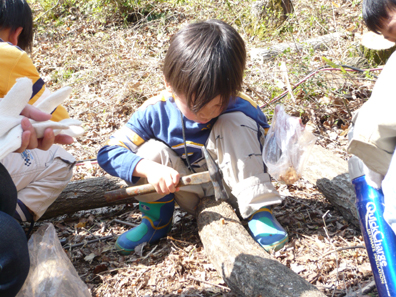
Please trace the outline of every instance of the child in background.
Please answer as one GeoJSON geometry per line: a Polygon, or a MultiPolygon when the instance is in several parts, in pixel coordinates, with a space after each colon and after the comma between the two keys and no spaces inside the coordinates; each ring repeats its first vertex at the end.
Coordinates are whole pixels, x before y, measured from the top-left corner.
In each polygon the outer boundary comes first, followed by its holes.
{"type": "Polygon", "coordinates": [[[112,175],[120,177],[130,184],[151,183],[155,188],[157,193],[137,196],[140,210],[144,214],[141,224],[118,237],[116,247],[122,254],[130,254],[136,246],[144,242],[154,242],[165,236],[171,227],[175,200],[182,209],[193,215],[201,197],[213,195],[212,183],[201,185],[177,188],[180,176],[208,170],[200,148],[205,146],[217,163],[223,175],[224,183],[231,194],[230,201],[239,211],[243,218],[248,220],[248,226],[253,237],[267,251],[280,249],[288,241],[288,235],[272,214],[271,206],[281,202],[281,198],[272,185],[262,160],[262,146],[268,124],[265,116],[257,105],[245,95],[240,93],[245,66],[246,54],[244,41],[233,27],[219,20],[209,20],[188,25],[175,34],[166,55],[163,70],[166,88],[161,94],[146,101],[133,115],[126,125],[116,132],[98,152],[98,162],[102,168],[112,175]]]}
{"type": "Polygon", "coordinates": [[[382,34],[384,38],[392,42],[396,42],[396,0],[363,0],[363,18],[369,30],[370,30],[378,34],[382,34]]]}
{"type": "MultiPolygon", "coordinates": [[[[5,166],[16,186],[18,193],[18,203],[15,216],[19,221],[37,221],[59,195],[69,182],[73,173],[74,157],[57,145],[53,145],[46,151],[36,149],[26,150],[19,154],[10,154],[0,162],[5,166]]],[[[32,11],[25,0],[0,0],[0,98],[4,97],[20,77],[29,77],[33,83],[33,92],[29,103],[32,104],[47,97],[51,93],[45,87],[44,81],[40,77],[35,67],[25,51],[31,49],[33,40],[33,32],[32,11]]],[[[69,117],[67,111],[60,105],[52,113],[51,121],[59,121],[69,117]]],[[[63,144],[74,142],[69,136],[67,141],[62,141],[63,144]]]]}

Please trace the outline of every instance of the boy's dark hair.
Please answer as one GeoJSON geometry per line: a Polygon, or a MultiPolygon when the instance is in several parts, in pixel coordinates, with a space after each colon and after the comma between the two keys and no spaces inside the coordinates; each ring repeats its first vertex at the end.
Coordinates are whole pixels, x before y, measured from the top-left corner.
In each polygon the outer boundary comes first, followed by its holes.
{"type": "Polygon", "coordinates": [[[233,27],[219,20],[209,20],[207,21],[190,24],[183,28],[174,35],[171,40],[170,46],[165,58],[163,70],[165,79],[176,94],[185,96],[187,101],[187,105],[192,111],[196,113],[209,102],[216,97],[220,95],[223,110],[228,104],[230,98],[235,96],[241,90],[246,59],[246,53],[244,41],[233,27]]]}
{"type": "Polygon", "coordinates": [[[25,0],[0,0],[0,29],[6,29],[10,28],[12,33],[14,31],[19,27],[22,27],[23,29],[18,39],[18,46],[22,49],[26,51],[31,51],[33,39],[33,26],[32,13],[30,8],[28,4],[25,0]]]}
{"type": "Polygon", "coordinates": [[[363,18],[365,22],[368,29],[380,35],[380,28],[382,30],[383,22],[389,18],[389,11],[396,11],[396,0],[364,0],[362,6],[363,18]]]}

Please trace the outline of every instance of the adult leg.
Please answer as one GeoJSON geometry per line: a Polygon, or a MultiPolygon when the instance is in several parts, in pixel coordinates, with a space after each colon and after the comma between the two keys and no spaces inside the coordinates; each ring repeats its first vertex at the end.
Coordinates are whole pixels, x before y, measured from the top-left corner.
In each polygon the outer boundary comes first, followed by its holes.
{"type": "Polygon", "coordinates": [[[0,296],[5,297],[15,296],[22,286],[28,274],[30,265],[29,258],[26,235],[19,224],[11,215],[13,215],[15,210],[17,195],[16,189],[11,178],[5,168],[0,163],[0,227],[0,296]]]}

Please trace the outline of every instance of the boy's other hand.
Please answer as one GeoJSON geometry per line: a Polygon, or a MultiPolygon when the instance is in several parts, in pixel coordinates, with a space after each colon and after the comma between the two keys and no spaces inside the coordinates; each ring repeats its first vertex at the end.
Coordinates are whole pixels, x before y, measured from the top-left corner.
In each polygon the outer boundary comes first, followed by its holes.
{"type": "Polygon", "coordinates": [[[143,159],[136,165],[134,175],[144,177],[146,177],[148,182],[149,183],[154,186],[155,189],[158,194],[165,195],[179,191],[178,185],[180,178],[180,174],[174,169],[152,161],[143,159]]]}

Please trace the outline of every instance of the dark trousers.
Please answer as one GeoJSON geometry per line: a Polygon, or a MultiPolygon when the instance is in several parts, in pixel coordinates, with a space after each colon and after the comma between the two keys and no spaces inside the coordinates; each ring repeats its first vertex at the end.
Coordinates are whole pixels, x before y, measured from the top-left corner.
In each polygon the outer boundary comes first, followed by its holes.
{"type": "Polygon", "coordinates": [[[20,225],[13,217],[15,211],[17,200],[17,191],[11,178],[4,166],[0,162],[0,297],[13,297],[19,292],[28,274],[30,264],[26,236],[20,225]]]}

